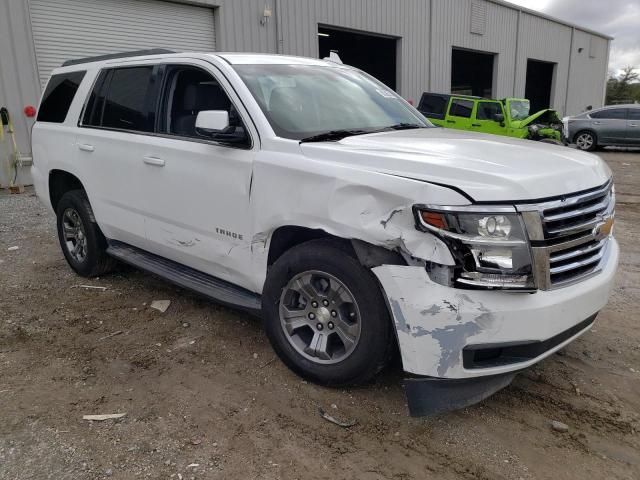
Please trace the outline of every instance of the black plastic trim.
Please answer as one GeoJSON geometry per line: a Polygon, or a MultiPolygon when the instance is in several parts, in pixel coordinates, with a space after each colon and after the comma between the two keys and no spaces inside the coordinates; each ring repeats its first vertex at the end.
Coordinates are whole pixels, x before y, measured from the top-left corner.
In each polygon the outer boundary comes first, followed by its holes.
{"type": "Polygon", "coordinates": [[[598,313],[596,313],[585,320],[562,332],[544,341],[530,341],[472,345],[464,347],[463,352],[463,367],[466,369],[478,369],[507,366],[528,361],[536,358],[559,345],[587,328],[593,324],[598,313]]]}

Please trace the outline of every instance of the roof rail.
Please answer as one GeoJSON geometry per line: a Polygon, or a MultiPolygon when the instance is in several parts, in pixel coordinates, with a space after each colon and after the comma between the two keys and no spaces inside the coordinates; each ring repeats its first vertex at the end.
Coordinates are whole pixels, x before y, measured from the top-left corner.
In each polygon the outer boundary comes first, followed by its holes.
{"type": "Polygon", "coordinates": [[[62,65],[63,67],[68,66],[99,61],[122,58],[151,55],[169,54],[176,53],[176,52],[172,50],[161,48],[156,48],[154,49],[150,49],[133,51],[110,54],[103,55],[69,60],[65,61],[62,65]]]}

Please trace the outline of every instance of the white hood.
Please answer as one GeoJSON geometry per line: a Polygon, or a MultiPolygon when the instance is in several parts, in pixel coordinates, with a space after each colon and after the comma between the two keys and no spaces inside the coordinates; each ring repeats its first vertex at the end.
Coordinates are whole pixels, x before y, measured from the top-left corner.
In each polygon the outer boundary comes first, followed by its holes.
{"type": "Polygon", "coordinates": [[[319,160],[344,163],[375,171],[456,187],[477,201],[514,201],[543,199],[584,190],[604,184],[611,177],[611,170],[598,156],[565,147],[524,140],[438,128],[429,128],[371,134],[348,137],[338,142],[304,143],[300,145],[306,156],[319,160]]]}

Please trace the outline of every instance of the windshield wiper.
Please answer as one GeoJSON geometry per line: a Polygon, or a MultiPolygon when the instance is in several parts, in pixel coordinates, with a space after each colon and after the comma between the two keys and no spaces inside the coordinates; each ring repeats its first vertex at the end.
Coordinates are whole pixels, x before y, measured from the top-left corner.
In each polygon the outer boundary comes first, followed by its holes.
{"type": "Polygon", "coordinates": [[[334,130],[307,137],[300,140],[300,143],[313,142],[337,141],[350,136],[372,133],[369,131],[358,129],[342,129],[340,130],[334,130]]]}
{"type": "Polygon", "coordinates": [[[428,128],[424,125],[418,124],[408,123],[404,122],[406,123],[400,123],[389,126],[388,129],[397,130],[406,130],[411,129],[428,128]]]}

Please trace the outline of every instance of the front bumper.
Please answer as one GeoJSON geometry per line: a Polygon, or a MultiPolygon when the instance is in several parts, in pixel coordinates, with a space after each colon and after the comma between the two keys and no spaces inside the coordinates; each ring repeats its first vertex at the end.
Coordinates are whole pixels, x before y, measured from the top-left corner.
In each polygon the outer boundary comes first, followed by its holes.
{"type": "Polygon", "coordinates": [[[441,379],[466,379],[507,374],[529,367],[562,348],[589,329],[592,323],[586,322],[605,306],[612,288],[620,250],[615,239],[611,237],[599,274],[567,287],[532,293],[521,293],[493,290],[462,290],[441,285],[432,281],[423,267],[415,266],[383,265],[373,269],[384,290],[396,328],[404,370],[410,374],[441,379]],[[510,352],[508,357],[490,357],[504,347],[510,352]],[[483,351],[479,361],[475,361],[473,351],[483,351]]]}

